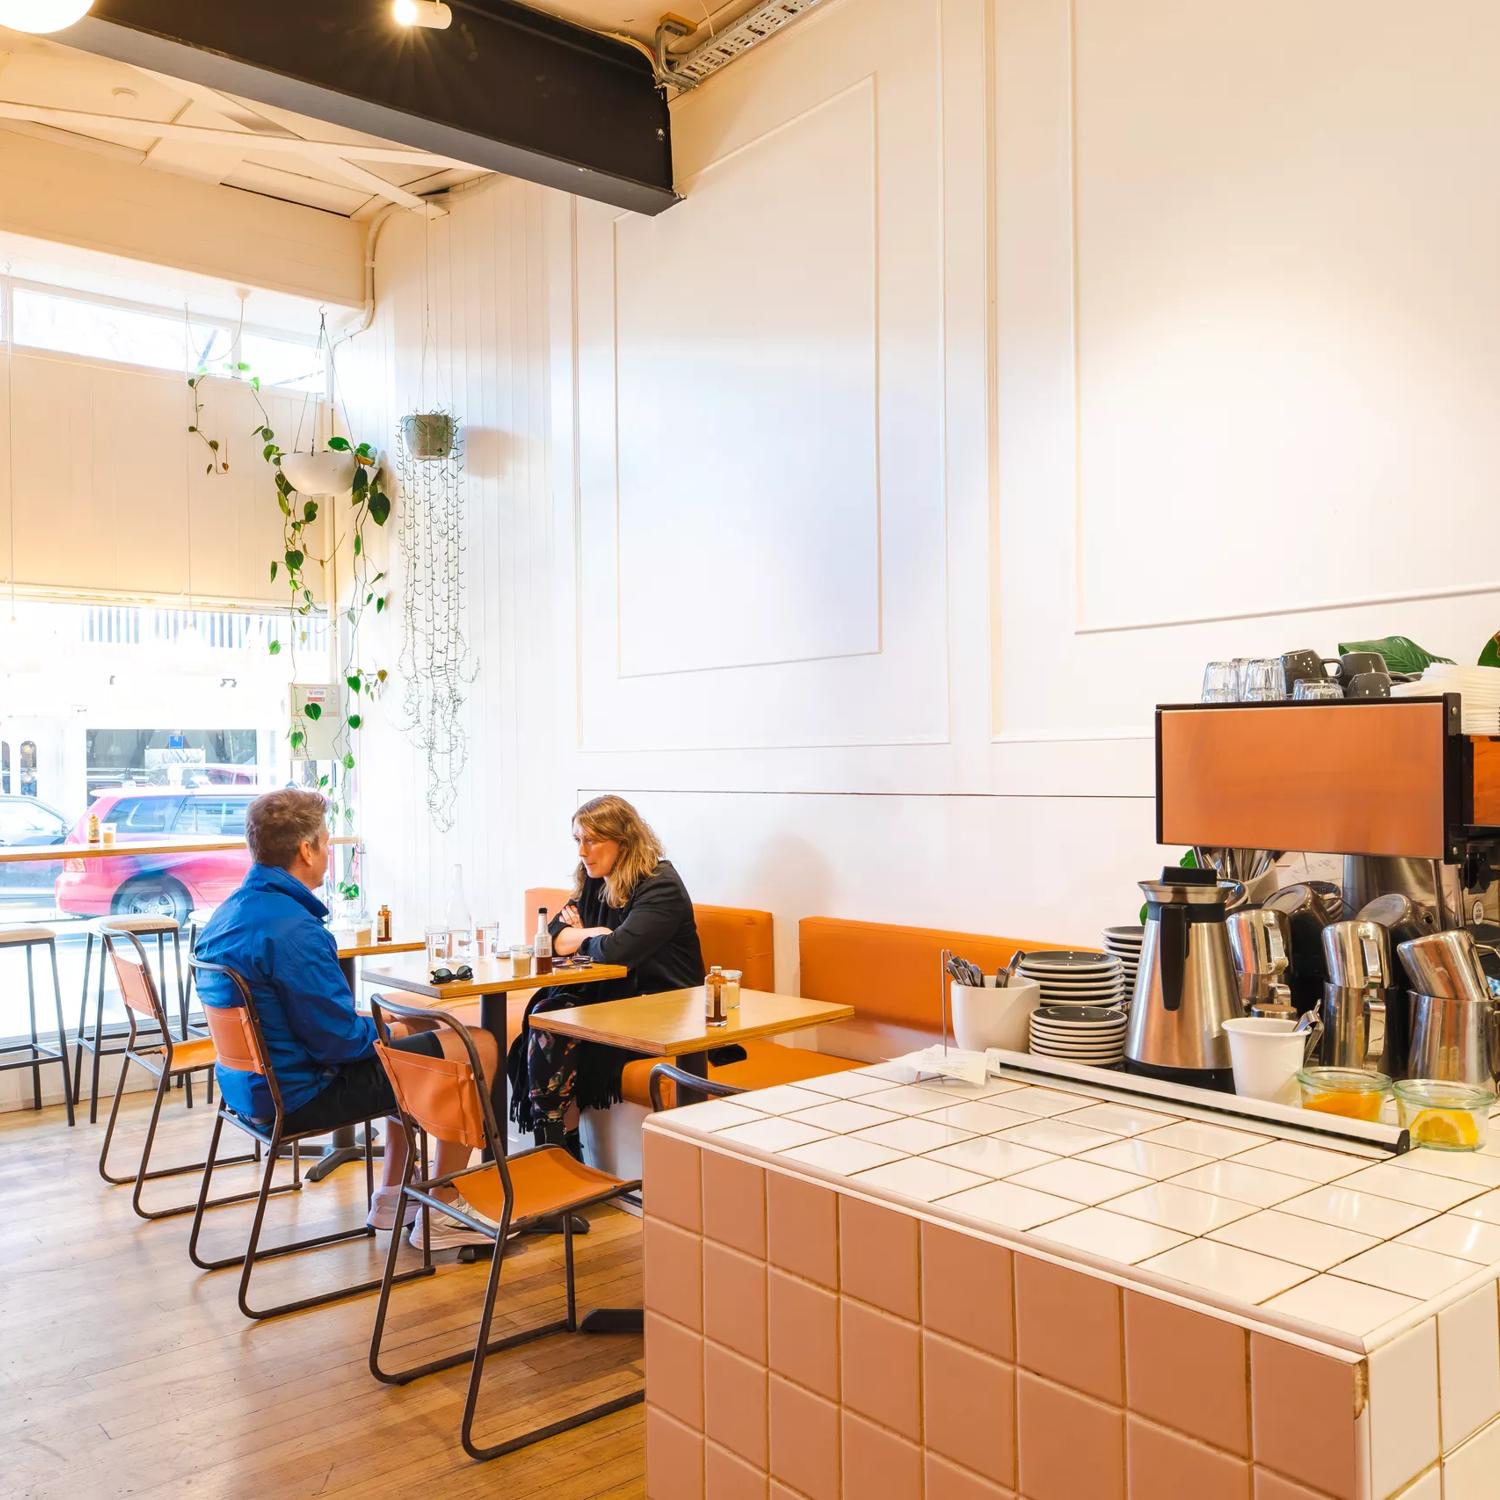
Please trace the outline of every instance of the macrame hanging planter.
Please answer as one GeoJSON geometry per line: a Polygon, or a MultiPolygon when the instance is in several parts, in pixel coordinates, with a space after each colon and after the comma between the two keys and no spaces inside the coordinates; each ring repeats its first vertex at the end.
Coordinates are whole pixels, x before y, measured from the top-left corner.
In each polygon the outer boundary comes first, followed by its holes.
{"type": "Polygon", "coordinates": [[[467,762],[468,745],[462,712],[467,689],[476,675],[464,633],[466,523],[459,423],[448,413],[420,413],[402,419],[397,463],[402,501],[398,507],[398,537],[401,554],[403,623],[399,671],[405,686],[401,726],[427,760],[427,805],[435,827],[444,832],[453,827],[458,781],[467,762]]]}

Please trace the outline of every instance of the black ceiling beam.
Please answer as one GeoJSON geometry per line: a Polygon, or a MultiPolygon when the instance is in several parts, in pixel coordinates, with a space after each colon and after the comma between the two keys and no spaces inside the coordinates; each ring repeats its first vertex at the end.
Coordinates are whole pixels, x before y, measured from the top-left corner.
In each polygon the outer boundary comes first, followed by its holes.
{"type": "Polygon", "coordinates": [[[90,15],[55,37],[70,46],[644,214],[655,214],[674,204],[669,113],[648,59],[632,47],[508,0],[450,0],[454,22],[446,32],[403,27],[394,20],[390,0],[96,0],[90,15]]]}

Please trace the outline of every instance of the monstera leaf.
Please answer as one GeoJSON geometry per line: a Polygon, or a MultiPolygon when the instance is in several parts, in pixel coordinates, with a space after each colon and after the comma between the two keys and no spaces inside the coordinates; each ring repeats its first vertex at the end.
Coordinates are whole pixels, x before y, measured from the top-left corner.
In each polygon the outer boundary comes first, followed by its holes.
{"type": "Polygon", "coordinates": [[[1479,655],[1477,664],[1486,667],[1500,667],[1500,632],[1486,641],[1479,655]]]}
{"type": "Polygon", "coordinates": [[[1433,655],[1405,636],[1392,636],[1376,640],[1339,643],[1338,650],[1340,654],[1358,651],[1378,652],[1384,657],[1388,672],[1421,674],[1432,663],[1452,664],[1452,659],[1433,655]]]}

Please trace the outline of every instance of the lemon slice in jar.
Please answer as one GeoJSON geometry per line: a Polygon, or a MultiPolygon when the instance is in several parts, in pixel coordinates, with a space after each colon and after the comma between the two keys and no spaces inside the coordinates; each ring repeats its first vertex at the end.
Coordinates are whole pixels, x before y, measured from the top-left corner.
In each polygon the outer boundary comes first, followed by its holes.
{"type": "Polygon", "coordinates": [[[1424,1109],[1417,1113],[1410,1125],[1411,1137],[1417,1144],[1453,1148],[1472,1148],[1478,1145],[1478,1129],[1475,1121],[1469,1112],[1437,1109],[1424,1109]]]}

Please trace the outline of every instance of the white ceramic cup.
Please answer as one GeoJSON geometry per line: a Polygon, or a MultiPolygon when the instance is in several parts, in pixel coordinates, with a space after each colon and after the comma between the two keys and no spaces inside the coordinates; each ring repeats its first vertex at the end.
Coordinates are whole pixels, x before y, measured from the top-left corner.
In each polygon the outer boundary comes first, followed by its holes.
{"type": "Polygon", "coordinates": [[[1274,1102],[1296,1103],[1295,1074],[1302,1067],[1309,1035],[1296,1030],[1297,1022],[1290,1019],[1243,1017],[1224,1021],[1223,1028],[1229,1040],[1235,1090],[1238,1095],[1274,1102]]]}
{"type": "Polygon", "coordinates": [[[991,1047],[1024,1052],[1029,1045],[1029,1018],[1040,1002],[1040,985],[1034,981],[1014,979],[1006,987],[996,989],[993,977],[986,977],[984,985],[979,987],[962,985],[955,980],[951,985],[952,1026],[955,1041],[962,1050],[983,1051],[991,1047]]]}

